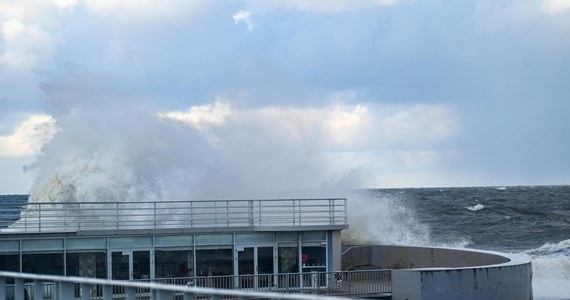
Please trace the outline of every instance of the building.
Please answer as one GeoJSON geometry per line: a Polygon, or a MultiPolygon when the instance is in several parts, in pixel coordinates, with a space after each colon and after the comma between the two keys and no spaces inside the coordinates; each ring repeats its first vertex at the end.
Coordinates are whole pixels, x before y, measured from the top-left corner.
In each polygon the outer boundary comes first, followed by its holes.
{"type": "Polygon", "coordinates": [[[189,284],[207,285],[207,281],[216,280],[215,286],[229,288],[298,287],[322,284],[313,274],[340,270],[341,230],[348,227],[346,199],[329,199],[243,200],[145,202],[30,203],[1,208],[6,223],[0,234],[0,271],[4,271],[121,280],[156,280],[168,278],[185,278],[189,284]],[[299,276],[276,276],[280,274],[298,274],[299,276]]]}

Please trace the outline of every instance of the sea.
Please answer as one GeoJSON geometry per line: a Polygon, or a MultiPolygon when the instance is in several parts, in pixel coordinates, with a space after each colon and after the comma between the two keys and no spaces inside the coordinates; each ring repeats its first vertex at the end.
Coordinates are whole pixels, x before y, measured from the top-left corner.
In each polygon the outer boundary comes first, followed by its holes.
{"type": "MultiPolygon", "coordinates": [[[[416,223],[426,227],[426,230],[417,230],[420,234],[428,235],[427,243],[434,245],[452,246],[499,251],[526,255],[532,258],[533,270],[533,291],[535,299],[570,299],[570,186],[504,186],[498,187],[387,189],[370,190],[377,201],[390,201],[405,208],[398,211],[405,211],[408,218],[413,217],[416,223]]],[[[415,237],[419,240],[419,244],[426,243],[427,238],[415,237]]]]}
{"type": "MultiPolygon", "coordinates": [[[[385,189],[370,189],[365,191],[369,196],[367,201],[374,201],[362,210],[362,217],[357,209],[349,218],[349,225],[361,218],[368,224],[376,222],[374,228],[384,227],[388,229],[377,233],[376,240],[394,244],[404,244],[459,247],[518,253],[531,257],[533,266],[533,290],[535,299],[570,299],[570,186],[506,186],[502,187],[425,188],[385,189]],[[372,215],[372,219],[366,220],[364,213],[372,215]]],[[[27,195],[2,195],[0,199],[0,203],[26,203],[27,195]]],[[[349,198],[349,213],[351,207],[349,198]]]]}

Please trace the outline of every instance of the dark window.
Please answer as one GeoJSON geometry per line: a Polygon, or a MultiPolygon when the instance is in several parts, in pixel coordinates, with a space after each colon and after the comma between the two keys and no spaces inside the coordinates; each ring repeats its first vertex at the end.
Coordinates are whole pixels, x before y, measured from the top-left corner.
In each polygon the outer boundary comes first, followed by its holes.
{"type": "Polygon", "coordinates": [[[205,249],[203,250],[196,250],[196,256],[197,276],[208,276],[229,275],[233,275],[233,253],[232,249],[205,249]]]}
{"type": "Polygon", "coordinates": [[[155,250],[155,258],[156,278],[165,278],[188,277],[193,277],[193,257],[192,250],[155,250]]]}
{"type": "Polygon", "coordinates": [[[96,278],[107,278],[107,256],[105,252],[82,252],[78,253],[67,253],[66,258],[66,272],[67,276],[74,276],[96,278]]]}
{"type": "Polygon", "coordinates": [[[0,257],[0,271],[4,271],[19,272],[20,270],[20,263],[19,254],[1,254],[0,257]]]}
{"type": "Polygon", "coordinates": [[[302,261],[303,267],[322,267],[326,266],[326,247],[316,246],[302,246],[302,261]]]}
{"type": "Polygon", "coordinates": [[[63,275],[64,271],[63,260],[63,253],[36,253],[32,254],[22,254],[22,272],[27,273],[31,273],[53,275],[63,275]]]}
{"type": "Polygon", "coordinates": [[[278,273],[294,273],[298,272],[298,247],[278,247],[278,257],[279,265],[278,263],[279,268],[278,273]]]}

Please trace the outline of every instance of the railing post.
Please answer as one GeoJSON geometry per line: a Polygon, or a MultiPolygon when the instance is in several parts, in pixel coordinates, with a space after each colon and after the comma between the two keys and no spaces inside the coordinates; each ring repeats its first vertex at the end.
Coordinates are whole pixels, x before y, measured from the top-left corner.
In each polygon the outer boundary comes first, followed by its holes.
{"type": "Polygon", "coordinates": [[[229,213],[229,202],[230,201],[226,200],[226,226],[228,227],[230,226],[229,213]]]}
{"type": "Polygon", "coordinates": [[[126,293],[127,291],[127,300],[135,300],[136,298],[136,288],[132,287],[128,287],[126,293]]]}
{"type": "Polygon", "coordinates": [[[34,284],[33,285],[34,291],[33,295],[34,295],[33,299],[36,300],[43,300],[44,298],[43,282],[39,280],[34,280],[34,284]]]}
{"type": "Polygon", "coordinates": [[[189,211],[190,217],[190,228],[194,227],[193,226],[193,217],[194,219],[193,210],[193,201],[190,201],[190,213],[189,211]]]}
{"type": "Polygon", "coordinates": [[[293,220],[293,226],[297,225],[296,224],[296,210],[295,201],[297,200],[293,199],[292,202],[292,208],[293,212],[292,216],[293,220]]]}
{"type": "Polygon", "coordinates": [[[119,203],[117,203],[119,202],[115,203],[116,209],[116,230],[119,230],[119,203]]]}
{"type": "Polygon", "coordinates": [[[248,200],[248,214],[249,222],[250,226],[254,226],[253,211],[253,200],[248,200]]]}
{"type": "Polygon", "coordinates": [[[349,271],[347,274],[348,286],[348,294],[349,298],[352,298],[352,272],[349,271]]]}
{"type": "Polygon", "coordinates": [[[153,213],[154,229],[158,228],[157,227],[157,215],[156,206],[156,202],[153,202],[153,213]]]}
{"type": "Polygon", "coordinates": [[[258,225],[261,226],[262,224],[262,204],[260,199],[258,202],[258,225]]]}
{"type": "Polygon", "coordinates": [[[105,285],[102,287],[103,291],[103,300],[112,300],[113,298],[112,286],[108,285],[105,285]]]}
{"type": "Polygon", "coordinates": [[[14,292],[15,300],[24,300],[24,280],[21,278],[16,278],[15,281],[14,288],[14,292]]]}
{"type": "MultiPolygon", "coordinates": [[[[81,298],[83,300],[90,300],[91,298],[91,285],[86,283],[82,283],[80,284],[81,298]]],[[[34,300],[36,300],[35,298],[34,300]]]]}
{"type": "Polygon", "coordinates": [[[81,203],[77,203],[77,227],[78,227],[77,231],[80,232],[81,230],[81,224],[82,220],[81,215],[81,203]]]}
{"type": "Polygon", "coordinates": [[[60,298],[56,298],[59,300],[59,299],[66,300],[71,300],[75,298],[74,292],[75,294],[74,284],[70,282],[62,282],[59,284],[60,294],[60,298]]]}
{"type": "Polygon", "coordinates": [[[329,199],[328,201],[329,211],[329,224],[335,224],[334,217],[334,210],[333,199],[329,199]]]}
{"type": "Polygon", "coordinates": [[[0,277],[0,299],[7,299],[6,294],[6,278],[2,277],[0,277]]]}
{"type": "MultiPolygon", "coordinates": [[[[42,204],[39,204],[38,207],[38,231],[42,232],[42,204]]],[[[26,219],[27,221],[27,218],[26,219]]]]}
{"type": "Polygon", "coordinates": [[[348,224],[347,209],[347,200],[345,197],[344,202],[344,224],[348,224]]]}

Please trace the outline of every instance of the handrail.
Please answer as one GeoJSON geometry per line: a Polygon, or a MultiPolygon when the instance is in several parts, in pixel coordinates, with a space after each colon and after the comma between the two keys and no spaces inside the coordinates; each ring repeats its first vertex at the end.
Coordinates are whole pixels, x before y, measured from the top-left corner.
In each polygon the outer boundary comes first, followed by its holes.
{"type": "Polygon", "coordinates": [[[363,270],[324,272],[317,271],[298,273],[260,274],[234,275],[208,276],[165,278],[145,279],[139,281],[176,285],[185,285],[223,289],[257,290],[284,293],[317,293],[327,295],[346,296],[350,297],[361,296],[372,296],[387,295],[391,293],[391,270],[385,269],[373,269],[369,270],[363,270]]]}
{"type": "Polygon", "coordinates": [[[0,227],[3,232],[48,232],[102,230],[161,229],[194,228],[246,227],[263,226],[318,226],[347,225],[347,207],[345,198],[325,198],[321,199],[274,199],[252,200],[167,201],[117,202],[31,202],[24,205],[0,203],[0,227]]]}
{"type": "Polygon", "coordinates": [[[132,299],[149,298],[149,295],[154,295],[153,299],[174,299],[174,295],[182,295],[183,299],[191,299],[196,296],[208,295],[215,299],[230,298],[251,299],[255,298],[301,300],[338,300],[343,298],[318,295],[296,294],[289,294],[244,290],[229,290],[210,288],[163,284],[148,282],[135,282],[76,277],[69,277],[9,272],[0,272],[0,299],[8,299],[7,280],[14,280],[13,291],[15,300],[24,300],[29,292],[25,289],[24,281],[33,281],[31,293],[39,293],[40,299],[44,298],[44,283],[54,283],[53,295],[48,295],[48,299],[76,299],[78,294],[83,299],[99,298],[99,295],[92,295],[94,290],[101,293],[102,299],[114,299],[114,296],[128,296],[124,299],[132,299]]]}

